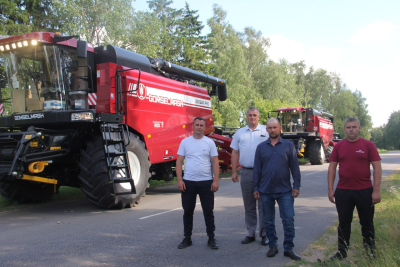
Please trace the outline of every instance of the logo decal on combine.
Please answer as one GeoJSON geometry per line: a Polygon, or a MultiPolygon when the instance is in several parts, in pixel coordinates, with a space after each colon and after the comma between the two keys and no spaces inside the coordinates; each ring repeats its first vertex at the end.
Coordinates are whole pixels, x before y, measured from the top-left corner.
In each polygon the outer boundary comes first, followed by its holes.
{"type": "Polygon", "coordinates": [[[19,115],[15,115],[14,118],[16,121],[19,120],[25,120],[36,119],[40,119],[44,118],[44,114],[42,113],[36,113],[38,114],[33,114],[19,115]]]}
{"type": "Polygon", "coordinates": [[[137,91],[137,84],[129,83],[128,88],[128,96],[140,98],[138,99],[143,100],[147,99],[149,102],[180,107],[188,106],[196,108],[206,109],[211,110],[211,101],[208,99],[198,98],[200,97],[189,96],[181,93],[173,92],[161,89],[149,87],[141,83],[137,91]]]}
{"type": "Polygon", "coordinates": [[[142,100],[146,98],[146,86],[144,84],[140,83],[139,88],[138,96],[140,100],[142,100]]]}

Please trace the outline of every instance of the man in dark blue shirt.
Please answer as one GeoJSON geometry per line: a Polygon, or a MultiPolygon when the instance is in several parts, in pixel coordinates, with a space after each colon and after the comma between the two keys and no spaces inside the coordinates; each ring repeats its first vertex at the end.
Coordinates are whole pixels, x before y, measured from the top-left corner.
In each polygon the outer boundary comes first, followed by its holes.
{"type": "Polygon", "coordinates": [[[284,230],[284,255],[294,260],[298,260],[302,259],[293,250],[294,245],[293,240],[295,236],[294,221],[294,199],[299,195],[299,191],[301,176],[295,147],[293,143],[287,140],[280,138],[281,127],[279,121],[274,118],[270,118],[267,123],[267,131],[269,134],[269,139],[259,144],[256,150],[253,174],[254,197],[262,200],[264,215],[264,222],[267,236],[269,240],[269,245],[270,249],[267,253],[267,257],[274,257],[278,252],[277,237],[275,229],[275,202],[279,203],[278,204],[284,230]],[[293,189],[291,184],[290,173],[292,173],[293,181],[293,189]]]}

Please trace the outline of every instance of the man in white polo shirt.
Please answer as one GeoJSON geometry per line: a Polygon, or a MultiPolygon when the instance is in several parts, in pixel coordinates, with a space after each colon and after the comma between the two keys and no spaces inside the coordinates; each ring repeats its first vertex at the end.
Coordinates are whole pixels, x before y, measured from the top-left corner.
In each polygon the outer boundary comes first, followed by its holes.
{"type": "Polygon", "coordinates": [[[184,212],[183,218],[184,226],[184,240],[177,246],[180,250],[192,245],[191,237],[193,226],[193,215],[195,208],[197,195],[199,195],[206,225],[206,229],[208,237],[208,246],[213,249],[219,249],[214,236],[215,227],[213,210],[214,208],[214,192],[218,191],[219,167],[218,154],[215,143],[210,139],[204,136],[205,124],[205,120],[200,117],[195,117],[193,124],[194,135],[186,138],[182,141],[178,150],[178,156],[176,164],[176,171],[178,183],[178,187],[181,192],[182,205],[184,212]],[[184,179],[182,177],[182,167],[184,158],[185,162],[184,179]]]}
{"type": "Polygon", "coordinates": [[[240,182],[241,188],[245,211],[245,221],[248,233],[246,237],[240,242],[243,244],[247,244],[255,241],[255,234],[257,226],[257,207],[258,205],[259,231],[259,235],[261,238],[261,244],[267,247],[268,243],[264,226],[264,220],[262,204],[261,200],[256,200],[253,195],[253,169],[256,147],[262,142],[268,140],[268,135],[265,125],[260,125],[259,120],[260,116],[259,111],[256,107],[250,107],[247,111],[246,118],[249,125],[240,129],[235,134],[231,143],[231,148],[233,149],[231,158],[232,168],[232,176],[231,178],[233,182],[238,182],[237,166],[238,162],[242,166],[240,170],[240,182]]]}

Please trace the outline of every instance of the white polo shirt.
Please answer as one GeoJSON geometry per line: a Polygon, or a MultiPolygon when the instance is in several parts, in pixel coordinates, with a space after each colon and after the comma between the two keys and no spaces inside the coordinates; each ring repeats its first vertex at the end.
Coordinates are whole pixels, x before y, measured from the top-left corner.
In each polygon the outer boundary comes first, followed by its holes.
{"type": "Polygon", "coordinates": [[[183,139],[180,144],[177,154],[185,157],[184,170],[184,179],[192,181],[200,181],[209,180],[213,179],[212,167],[211,162],[211,157],[218,156],[218,152],[215,144],[212,140],[204,136],[200,139],[195,139],[192,135],[190,137],[183,139]]]}
{"type": "Polygon", "coordinates": [[[252,130],[247,126],[239,129],[234,135],[230,147],[235,150],[240,151],[240,155],[239,164],[244,167],[249,168],[253,168],[254,164],[255,152],[258,145],[262,142],[268,140],[269,136],[266,130],[266,126],[258,124],[256,128],[252,130]]]}

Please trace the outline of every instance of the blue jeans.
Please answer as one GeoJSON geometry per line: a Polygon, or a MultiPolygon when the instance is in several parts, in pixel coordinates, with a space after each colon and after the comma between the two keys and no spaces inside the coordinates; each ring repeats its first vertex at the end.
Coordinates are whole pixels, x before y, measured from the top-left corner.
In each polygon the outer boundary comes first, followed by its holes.
{"type": "Polygon", "coordinates": [[[294,219],[294,199],[292,196],[292,191],[284,193],[268,193],[268,194],[260,192],[262,202],[263,206],[264,216],[264,222],[265,226],[266,234],[269,240],[269,247],[278,247],[277,242],[278,239],[276,234],[275,225],[275,202],[277,202],[279,207],[280,215],[283,224],[284,234],[284,241],[283,245],[285,251],[291,250],[294,246],[293,240],[295,236],[294,219]]]}

